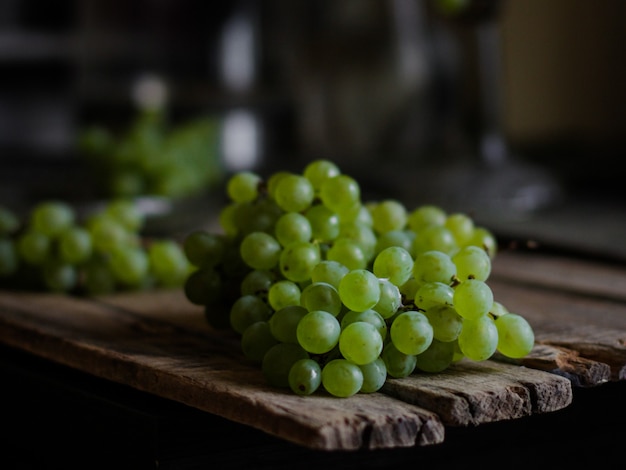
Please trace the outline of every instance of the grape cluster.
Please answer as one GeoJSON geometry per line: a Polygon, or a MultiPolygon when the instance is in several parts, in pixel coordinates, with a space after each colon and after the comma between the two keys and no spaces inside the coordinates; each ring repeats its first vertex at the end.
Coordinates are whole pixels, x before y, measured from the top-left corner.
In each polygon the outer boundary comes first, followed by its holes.
{"type": "Polygon", "coordinates": [[[0,285],[15,288],[93,295],[158,286],[180,288],[186,280],[191,268],[181,244],[173,239],[147,239],[141,235],[145,217],[131,200],[110,200],[101,210],[91,214],[84,221],[80,220],[75,209],[66,202],[54,200],[39,202],[22,222],[13,212],[0,206],[0,285]]]}
{"type": "Polygon", "coordinates": [[[310,162],[301,174],[279,171],[264,179],[250,171],[233,174],[226,185],[229,201],[220,212],[221,234],[197,229],[184,239],[184,250],[194,269],[183,286],[188,300],[204,307],[208,323],[217,328],[232,328],[240,337],[244,357],[259,364],[269,385],[288,388],[298,395],[310,395],[320,388],[337,397],[379,391],[388,377],[403,378],[417,371],[440,372],[464,357],[478,362],[489,358],[497,351],[512,358],[527,355],[535,342],[530,323],[495,300],[487,281],[498,245],[492,233],[461,212],[449,214],[437,206],[423,205],[411,211],[394,199],[362,203],[359,183],[328,159],[310,162]]]}

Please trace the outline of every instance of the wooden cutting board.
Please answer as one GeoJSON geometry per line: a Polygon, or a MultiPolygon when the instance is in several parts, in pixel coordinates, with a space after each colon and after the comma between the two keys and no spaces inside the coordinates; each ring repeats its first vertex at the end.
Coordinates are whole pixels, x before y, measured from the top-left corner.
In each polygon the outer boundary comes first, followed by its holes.
{"type": "Polygon", "coordinates": [[[504,252],[496,259],[490,284],[497,299],[532,322],[538,344],[527,358],[511,362],[498,357],[481,363],[464,360],[440,374],[416,373],[404,379],[390,379],[380,392],[339,399],[320,393],[304,398],[266,384],[258,366],[250,363],[241,355],[238,338],[230,332],[212,330],[205,321],[202,309],[188,302],[180,290],[125,293],[96,298],[80,298],[55,294],[0,291],[0,342],[97,376],[188,405],[264,431],[294,443],[314,449],[342,450],[424,446],[443,442],[447,427],[475,425],[556,411],[572,403],[572,387],[594,387],[611,380],[624,380],[626,372],[626,271],[619,267],[545,256],[504,252]]]}

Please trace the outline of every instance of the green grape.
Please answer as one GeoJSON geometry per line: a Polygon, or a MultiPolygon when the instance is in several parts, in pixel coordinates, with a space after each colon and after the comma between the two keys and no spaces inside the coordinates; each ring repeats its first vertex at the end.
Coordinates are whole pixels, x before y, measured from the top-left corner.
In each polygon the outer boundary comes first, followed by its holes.
{"type": "Polygon", "coordinates": [[[472,245],[468,245],[459,249],[457,253],[453,255],[452,260],[456,267],[457,277],[462,281],[471,278],[486,281],[490,275],[491,269],[491,259],[486,251],[482,248],[472,245]]]}
{"type": "MultiPolygon", "coordinates": [[[[116,279],[113,273],[107,264],[103,260],[96,258],[91,260],[84,266],[83,273],[84,278],[82,284],[88,295],[103,295],[113,293],[116,288],[116,279]]],[[[204,288],[204,283],[202,287],[204,288]]]]}
{"type": "Polygon", "coordinates": [[[78,282],[78,274],[77,269],[73,265],[55,260],[47,260],[42,267],[42,275],[44,284],[47,289],[54,292],[68,292],[75,288],[78,282]]]}
{"type": "Polygon", "coordinates": [[[209,267],[205,268],[200,268],[190,273],[187,277],[183,286],[183,290],[186,297],[192,304],[199,305],[208,305],[220,298],[223,286],[220,274],[214,268],[209,267]]]}
{"type": "Polygon", "coordinates": [[[250,202],[256,199],[259,193],[259,186],[261,182],[261,177],[253,172],[243,171],[235,174],[228,179],[226,188],[227,194],[231,201],[237,202],[239,203],[250,202]]]}
{"type": "Polygon", "coordinates": [[[368,205],[358,202],[347,210],[342,212],[340,219],[340,225],[343,224],[351,225],[356,224],[363,225],[373,230],[373,221],[369,207],[369,203],[368,205]]]}
{"type": "Polygon", "coordinates": [[[396,286],[401,286],[412,276],[414,261],[410,253],[406,249],[396,246],[386,248],[379,253],[374,260],[373,267],[373,272],[377,277],[387,279],[396,286]]]}
{"type": "Polygon", "coordinates": [[[474,319],[464,319],[463,326],[458,338],[458,344],[463,355],[472,360],[477,361],[482,361],[491,357],[496,350],[498,343],[498,331],[494,321],[489,315],[485,315],[474,319]]]}
{"type": "Polygon", "coordinates": [[[4,236],[11,235],[17,231],[20,225],[20,221],[17,215],[12,211],[7,208],[0,206],[0,237],[4,236]]]}
{"type": "Polygon", "coordinates": [[[415,295],[415,304],[421,310],[426,311],[435,306],[440,305],[445,305],[452,306],[453,304],[454,289],[449,285],[439,282],[426,282],[419,287],[415,295]]]}
{"type": "Polygon", "coordinates": [[[337,238],[351,240],[357,244],[361,249],[368,263],[376,255],[377,236],[371,227],[366,224],[359,222],[340,222],[340,231],[337,238]]]}
{"type": "Polygon", "coordinates": [[[494,302],[493,293],[489,285],[483,281],[476,279],[468,279],[458,284],[454,289],[453,301],[455,310],[463,317],[467,319],[475,319],[487,314],[492,307],[494,302]]]}
{"type": "Polygon", "coordinates": [[[269,291],[274,284],[276,276],[272,271],[262,270],[252,270],[243,277],[240,286],[240,295],[256,295],[262,298],[269,298],[269,291]]]}
{"type": "Polygon", "coordinates": [[[361,312],[349,311],[345,313],[341,319],[341,327],[343,331],[348,325],[357,322],[365,322],[369,323],[375,327],[380,335],[383,341],[387,338],[387,324],[384,319],[379,313],[372,309],[361,312]]]}
{"type": "Polygon", "coordinates": [[[230,311],[230,324],[234,331],[242,335],[247,327],[258,321],[265,321],[269,320],[271,313],[270,307],[260,298],[254,295],[243,295],[236,300],[232,305],[230,311]]]}
{"type": "Polygon", "coordinates": [[[433,329],[429,322],[427,317],[422,313],[417,311],[406,311],[395,317],[390,328],[390,337],[395,347],[400,351],[408,355],[416,355],[421,353],[426,350],[432,341],[433,337],[433,329]]]}
{"type": "Polygon", "coordinates": [[[345,398],[352,396],[359,392],[363,384],[363,374],[359,366],[344,359],[333,359],[324,366],[322,370],[322,385],[327,392],[336,397],[345,398]]]}
{"type": "Polygon", "coordinates": [[[484,249],[489,255],[492,260],[496,255],[498,247],[496,238],[489,230],[483,227],[475,227],[471,238],[468,244],[480,247],[484,249]]]}
{"type": "Polygon", "coordinates": [[[107,253],[126,245],[132,244],[134,240],[130,232],[126,229],[122,223],[110,215],[101,213],[94,216],[88,221],[86,226],[91,235],[94,250],[100,253],[107,253]]]}
{"type": "Polygon", "coordinates": [[[304,307],[297,305],[292,305],[290,306],[284,307],[274,312],[269,319],[269,325],[273,336],[280,342],[294,343],[298,343],[297,332],[297,328],[300,321],[308,312],[304,307]]]}
{"type": "Polygon", "coordinates": [[[379,280],[380,288],[380,297],[378,302],[372,309],[378,313],[383,319],[391,318],[398,310],[402,305],[402,296],[399,288],[386,279],[379,280]]]}
{"type": "Polygon", "coordinates": [[[138,205],[129,200],[121,199],[119,200],[114,200],[109,202],[104,209],[104,214],[110,215],[124,226],[128,231],[137,232],[143,228],[145,223],[145,215],[140,211],[138,205]]]}
{"type": "Polygon", "coordinates": [[[19,257],[28,263],[34,265],[42,265],[51,254],[52,246],[50,237],[41,232],[30,229],[18,236],[16,246],[19,257]]]}
{"type": "Polygon", "coordinates": [[[342,174],[327,178],[322,183],[320,189],[320,197],[324,205],[334,212],[341,216],[342,214],[355,208],[360,202],[361,193],[359,184],[352,177],[342,174]]]}
{"type": "Polygon", "coordinates": [[[377,359],[367,364],[359,365],[360,368],[363,375],[363,383],[359,391],[362,393],[373,393],[379,391],[385,383],[387,376],[387,369],[384,360],[379,356],[377,359]]]}
{"type": "Polygon", "coordinates": [[[501,316],[509,313],[509,311],[507,307],[500,302],[494,300],[492,307],[489,312],[496,319],[501,316]]]}
{"type": "Polygon", "coordinates": [[[300,360],[309,358],[309,354],[297,344],[291,343],[278,343],[270,348],[266,353],[263,358],[261,366],[262,372],[268,383],[272,386],[280,388],[289,388],[289,374],[293,365],[300,360]]]}
{"type": "Polygon", "coordinates": [[[57,242],[59,259],[65,262],[75,265],[85,262],[91,257],[93,250],[92,238],[90,232],[85,228],[78,226],[74,226],[66,229],[59,234],[57,242]]]}
{"type": "Polygon", "coordinates": [[[222,229],[227,236],[233,237],[239,234],[239,229],[237,225],[236,218],[236,213],[240,205],[241,204],[233,202],[225,206],[220,210],[218,218],[219,224],[222,229]]]}
{"type": "Polygon", "coordinates": [[[320,242],[331,242],[339,236],[340,230],[340,224],[339,217],[332,211],[322,204],[314,204],[305,212],[305,216],[310,223],[312,230],[312,238],[320,242]]]}
{"type": "Polygon", "coordinates": [[[433,338],[431,345],[422,353],[416,356],[416,368],[424,372],[434,373],[443,371],[451,365],[453,361],[455,349],[455,342],[443,342],[433,338]]]}
{"type": "Polygon", "coordinates": [[[282,248],[279,242],[273,237],[267,233],[263,232],[252,232],[245,236],[240,245],[240,252],[242,260],[249,266],[254,269],[261,270],[269,270],[273,268],[277,265],[282,252],[282,248]]]}
{"type": "Polygon", "coordinates": [[[338,238],[333,243],[326,253],[326,259],[339,262],[351,270],[361,269],[365,269],[368,261],[360,246],[355,241],[344,238],[338,238]]]}
{"type": "Polygon", "coordinates": [[[412,243],[411,252],[414,257],[417,257],[421,253],[433,250],[443,252],[450,255],[458,248],[453,235],[451,231],[444,226],[434,225],[426,227],[417,233],[412,243]]]}
{"type": "Polygon", "coordinates": [[[376,326],[366,321],[356,321],[346,325],[342,330],[339,339],[339,345],[340,351],[344,358],[355,364],[360,365],[368,364],[378,358],[383,348],[383,340],[376,326]]]}
{"type": "Polygon", "coordinates": [[[436,206],[430,205],[424,205],[417,208],[410,213],[407,221],[408,225],[413,232],[418,233],[429,226],[444,226],[447,216],[446,212],[442,209],[436,206]]]}
{"type": "Polygon", "coordinates": [[[407,211],[403,204],[395,200],[385,200],[373,206],[371,211],[374,229],[378,234],[382,234],[391,231],[404,229],[407,223],[408,217],[407,211]]]}
{"type": "Polygon", "coordinates": [[[439,341],[448,342],[456,340],[461,332],[463,324],[463,319],[450,305],[437,305],[428,309],[424,312],[433,330],[433,337],[439,341]]]}
{"type": "Polygon", "coordinates": [[[280,255],[279,262],[280,272],[285,278],[294,282],[303,282],[311,279],[311,274],[316,265],[320,262],[320,250],[315,244],[306,242],[292,244],[285,248],[280,255]]]}
{"type": "Polygon", "coordinates": [[[248,326],[244,331],[241,337],[241,345],[242,351],[245,357],[257,363],[261,363],[266,352],[278,342],[271,333],[269,325],[267,321],[258,321],[248,326]]]}
{"type": "Polygon", "coordinates": [[[449,255],[443,252],[435,250],[430,250],[421,253],[415,257],[415,259],[412,271],[414,278],[421,283],[432,282],[441,282],[445,284],[450,284],[456,274],[456,267],[449,255]]]}
{"type": "Polygon", "coordinates": [[[296,242],[309,242],[313,235],[313,228],[308,218],[301,214],[296,212],[288,212],[280,216],[275,225],[274,234],[279,243],[284,247],[296,242]]]}
{"type": "Polygon", "coordinates": [[[310,206],[315,196],[315,192],[313,186],[309,180],[302,176],[293,174],[289,174],[280,179],[276,186],[274,194],[274,199],[280,208],[287,212],[300,212],[305,211],[310,206]]]}
{"type": "Polygon", "coordinates": [[[309,311],[320,310],[326,311],[336,317],[341,311],[343,306],[337,289],[330,284],[322,282],[311,283],[302,290],[299,303],[309,311]]]}
{"type": "Polygon", "coordinates": [[[315,160],[306,165],[304,169],[303,174],[311,183],[315,191],[319,192],[323,182],[327,179],[338,175],[341,173],[339,168],[336,164],[329,160],[319,159],[320,160],[315,160]]]}
{"type": "Polygon", "coordinates": [[[530,353],[534,345],[534,333],[532,327],[525,318],[518,314],[512,313],[508,313],[495,319],[495,323],[498,333],[498,342],[497,349],[505,356],[513,358],[520,358],[525,356],[530,353]]]}
{"type": "Polygon", "coordinates": [[[147,250],[150,271],[160,285],[171,287],[177,287],[183,285],[189,272],[190,265],[180,244],[174,240],[166,239],[153,241],[148,247],[147,250]]]}
{"type": "Polygon", "coordinates": [[[112,272],[119,283],[131,288],[138,288],[147,278],[149,270],[149,259],[147,254],[142,248],[127,246],[123,246],[113,250],[110,254],[109,263],[112,272]]]}
{"type": "Polygon", "coordinates": [[[393,230],[378,235],[375,247],[375,255],[379,254],[383,250],[390,247],[400,247],[409,252],[411,251],[412,244],[414,237],[413,231],[405,230],[393,230]]]}
{"type": "Polygon", "coordinates": [[[274,233],[275,225],[283,212],[271,199],[261,199],[256,201],[241,203],[236,206],[233,213],[233,221],[239,235],[246,235],[253,232],[262,232],[270,234],[274,233]]]}
{"type": "Polygon", "coordinates": [[[183,249],[186,256],[190,263],[196,267],[213,267],[217,265],[221,262],[225,248],[226,243],[223,237],[215,234],[210,233],[205,230],[197,230],[188,234],[183,241],[183,249]]]}
{"type": "Polygon", "coordinates": [[[313,394],[320,386],[322,381],[322,370],[318,362],[309,358],[297,360],[292,366],[289,371],[288,378],[289,386],[294,393],[298,395],[305,396],[313,394]]]}
{"type": "Polygon", "coordinates": [[[474,228],[474,222],[468,215],[461,213],[455,213],[447,216],[444,226],[451,232],[457,245],[462,246],[469,242],[473,234],[474,228]]]}
{"type": "Polygon", "coordinates": [[[341,329],[339,322],[335,316],[328,312],[318,310],[309,312],[301,318],[297,326],[296,333],[298,342],[302,348],[311,353],[316,354],[323,354],[328,352],[336,346],[339,340],[341,329]]]}
{"type": "Polygon", "coordinates": [[[331,285],[337,289],[339,288],[339,284],[344,275],[350,271],[347,267],[337,261],[329,260],[323,260],[314,267],[311,273],[311,282],[315,283],[318,282],[325,282],[331,285]]]}
{"type": "Polygon", "coordinates": [[[17,271],[19,264],[19,256],[13,240],[9,237],[0,235],[0,277],[8,277],[12,275],[17,271]]]}
{"type": "Polygon", "coordinates": [[[348,309],[356,311],[364,311],[372,308],[377,304],[380,299],[380,285],[377,277],[372,273],[364,268],[351,271],[344,276],[340,282],[338,292],[343,303],[348,309]]]}
{"type": "Polygon", "coordinates": [[[406,354],[398,350],[396,346],[391,342],[387,342],[384,347],[381,355],[386,367],[388,375],[394,378],[401,378],[409,376],[415,370],[416,364],[416,355],[406,354]]]}
{"type": "Polygon", "coordinates": [[[293,174],[288,171],[278,171],[270,175],[267,182],[267,192],[271,199],[275,200],[276,188],[279,182],[286,176],[293,174]]]}
{"type": "Polygon", "coordinates": [[[30,222],[33,230],[40,232],[50,237],[54,237],[65,229],[70,227],[75,223],[76,217],[74,210],[71,206],[64,202],[58,201],[48,201],[37,204],[31,211],[31,218],[30,222]]]}
{"type": "Polygon", "coordinates": [[[271,307],[276,311],[289,306],[296,305],[300,305],[301,289],[296,283],[288,280],[280,280],[270,285],[268,293],[268,301],[271,307]]]}

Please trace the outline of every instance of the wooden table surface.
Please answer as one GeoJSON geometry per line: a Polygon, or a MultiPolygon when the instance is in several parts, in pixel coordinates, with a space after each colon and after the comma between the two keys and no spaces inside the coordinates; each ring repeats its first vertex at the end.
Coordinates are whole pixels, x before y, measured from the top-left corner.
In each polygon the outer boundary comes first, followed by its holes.
{"type": "Polygon", "coordinates": [[[242,359],[236,336],[209,328],[200,309],[188,303],[179,290],[117,294],[96,299],[7,291],[0,292],[0,366],[4,373],[2,400],[6,426],[12,431],[7,452],[19,455],[25,465],[46,462],[63,462],[68,466],[95,465],[110,468],[204,468],[212,462],[218,468],[284,468],[311,468],[336,462],[343,468],[378,468],[392,462],[405,465],[414,458],[422,462],[459,464],[492,455],[485,465],[506,461],[506,467],[527,467],[545,450],[541,462],[559,464],[599,463],[619,454],[624,437],[626,358],[626,268],[618,264],[541,253],[504,251],[496,258],[490,283],[496,298],[531,321],[538,341],[530,356],[516,362],[497,357],[481,363],[463,361],[441,374],[414,374],[408,378],[390,380],[380,392],[341,400],[324,395],[301,397],[266,386],[259,369],[242,359]],[[34,446],[44,453],[28,452],[34,446]]]}

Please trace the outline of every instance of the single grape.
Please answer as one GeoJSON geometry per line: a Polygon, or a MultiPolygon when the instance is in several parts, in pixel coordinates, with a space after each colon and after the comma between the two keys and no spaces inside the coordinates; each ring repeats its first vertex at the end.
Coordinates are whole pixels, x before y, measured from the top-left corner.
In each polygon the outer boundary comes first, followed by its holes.
{"type": "Polygon", "coordinates": [[[495,322],[498,332],[498,344],[497,349],[505,356],[513,358],[520,358],[525,356],[530,353],[534,345],[534,333],[532,327],[525,318],[518,314],[512,313],[508,313],[497,318],[495,322]]]}
{"type": "Polygon", "coordinates": [[[309,312],[299,320],[296,331],[298,342],[302,348],[311,353],[316,354],[323,354],[328,352],[338,343],[341,331],[340,323],[335,316],[328,312],[318,310],[309,312]]]}
{"type": "Polygon", "coordinates": [[[412,276],[414,261],[411,255],[406,249],[396,246],[394,247],[389,247],[381,251],[376,257],[373,264],[373,271],[376,276],[380,278],[385,278],[395,285],[400,286],[406,282],[412,276]]]}
{"type": "Polygon", "coordinates": [[[453,301],[455,310],[463,317],[467,319],[475,319],[487,314],[492,307],[494,302],[493,293],[488,284],[483,281],[476,279],[468,279],[458,284],[454,289],[453,301]]]}
{"type": "Polygon", "coordinates": [[[386,367],[388,375],[394,378],[401,378],[409,376],[415,370],[416,364],[416,356],[403,353],[397,349],[393,342],[387,342],[384,347],[381,355],[386,367]]]}
{"type": "Polygon", "coordinates": [[[445,284],[450,284],[453,278],[456,274],[456,267],[449,255],[443,252],[435,250],[430,250],[421,253],[415,257],[412,272],[415,279],[421,283],[430,282],[441,282],[445,284]]]}
{"type": "Polygon", "coordinates": [[[258,195],[258,188],[261,181],[261,177],[253,172],[243,171],[245,172],[239,172],[230,177],[227,183],[226,191],[230,199],[231,200],[239,203],[252,201],[256,199],[258,195]]]}
{"type": "Polygon", "coordinates": [[[301,242],[292,244],[285,248],[280,255],[279,262],[280,272],[285,278],[294,282],[303,282],[311,279],[311,274],[316,265],[320,262],[320,252],[318,246],[308,242],[301,242]]]}
{"type": "Polygon", "coordinates": [[[103,213],[110,215],[124,226],[128,231],[135,232],[139,232],[145,225],[146,216],[142,213],[137,204],[130,200],[122,199],[109,201],[106,205],[103,213]]]}
{"type": "Polygon", "coordinates": [[[20,258],[24,260],[27,263],[34,265],[42,265],[50,256],[52,248],[52,244],[50,237],[41,232],[30,229],[18,236],[16,243],[17,252],[20,258]]]}
{"type": "Polygon", "coordinates": [[[344,398],[350,397],[359,392],[363,384],[363,374],[360,368],[356,364],[352,363],[345,359],[334,359],[327,363],[322,370],[322,385],[327,392],[334,396],[344,398]]]}
{"type": "Polygon", "coordinates": [[[467,245],[459,249],[459,251],[452,256],[452,260],[456,267],[457,277],[462,281],[471,278],[486,281],[490,275],[491,269],[491,259],[488,254],[483,248],[471,245],[467,245]]]}
{"type": "Polygon", "coordinates": [[[379,234],[382,234],[391,231],[404,229],[407,223],[408,217],[406,209],[402,203],[396,200],[386,200],[374,205],[371,211],[374,230],[379,234]]]}
{"type": "Polygon", "coordinates": [[[323,204],[314,204],[305,212],[305,216],[310,223],[312,230],[312,237],[316,240],[322,242],[330,242],[338,237],[340,232],[340,223],[339,218],[336,214],[323,204]]]}
{"type": "Polygon", "coordinates": [[[318,282],[325,282],[334,286],[337,290],[340,282],[344,275],[350,271],[347,267],[337,261],[329,260],[323,260],[314,267],[311,273],[311,282],[315,283],[318,282]]]}
{"type": "Polygon", "coordinates": [[[376,326],[366,321],[357,321],[347,324],[342,330],[339,339],[339,348],[344,358],[355,364],[360,365],[368,364],[378,358],[383,348],[383,340],[376,326]]]}
{"type": "Polygon", "coordinates": [[[289,306],[296,305],[300,305],[301,290],[297,283],[287,280],[280,280],[270,285],[268,293],[268,301],[271,307],[276,311],[289,306]]]}
{"type": "Polygon", "coordinates": [[[334,212],[341,216],[341,214],[352,209],[360,203],[360,195],[361,197],[360,187],[356,180],[348,175],[341,174],[327,178],[322,182],[320,189],[320,197],[324,205],[334,212]]]}
{"type": "Polygon", "coordinates": [[[414,237],[415,234],[409,230],[393,230],[378,235],[375,247],[375,256],[385,249],[391,247],[401,247],[410,253],[414,237]]]}
{"type": "Polygon", "coordinates": [[[361,312],[349,311],[344,314],[340,321],[342,330],[343,330],[349,325],[356,322],[365,322],[369,323],[375,327],[380,335],[383,341],[386,339],[388,327],[386,321],[379,313],[371,309],[361,312]]]}
{"type": "Polygon", "coordinates": [[[371,393],[379,391],[386,382],[387,374],[387,369],[384,361],[380,356],[377,359],[367,364],[359,365],[360,368],[363,375],[363,383],[360,390],[361,393],[371,393]]]}
{"type": "Polygon", "coordinates": [[[299,303],[309,311],[322,310],[332,314],[336,317],[341,311],[343,306],[337,289],[330,284],[322,282],[311,283],[302,290],[299,303]]]}
{"type": "Polygon", "coordinates": [[[442,371],[446,369],[452,364],[454,356],[455,346],[455,342],[443,342],[433,338],[431,345],[422,353],[416,356],[416,368],[424,372],[434,373],[442,371]]]}
{"type": "Polygon", "coordinates": [[[191,264],[197,267],[213,267],[221,262],[225,248],[226,243],[223,237],[216,234],[212,234],[205,230],[197,230],[188,234],[185,238],[183,244],[184,253],[191,264]]]}
{"type": "Polygon", "coordinates": [[[242,334],[248,326],[258,321],[266,321],[270,318],[271,310],[267,304],[261,299],[254,295],[245,295],[238,298],[232,305],[230,311],[230,320],[231,326],[235,332],[242,334]]]}
{"type": "Polygon", "coordinates": [[[308,218],[301,214],[296,212],[288,212],[279,217],[276,223],[274,231],[275,236],[279,243],[284,247],[296,242],[309,242],[313,235],[313,228],[308,218]]]}
{"type": "Polygon", "coordinates": [[[483,248],[489,255],[492,260],[495,257],[498,249],[497,240],[493,234],[487,229],[483,227],[475,227],[472,236],[467,244],[477,246],[483,248]]]}
{"type": "Polygon", "coordinates": [[[310,207],[315,196],[315,192],[313,186],[310,181],[303,176],[293,174],[289,174],[280,179],[277,184],[274,193],[274,198],[278,206],[287,212],[300,212],[305,210],[310,207]]]}
{"type": "Polygon", "coordinates": [[[451,232],[458,246],[462,246],[468,243],[473,235],[474,229],[474,222],[468,215],[461,213],[454,213],[447,216],[444,226],[451,232]]]}
{"type": "Polygon", "coordinates": [[[72,226],[62,231],[59,235],[57,241],[59,259],[65,262],[74,265],[80,264],[90,259],[93,251],[93,247],[91,235],[87,229],[79,226],[72,226]]]}
{"type": "Polygon", "coordinates": [[[391,318],[398,310],[402,305],[402,296],[399,287],[384,279],[379,280],[380,288],[380,297],[377,303],[372,309],[378,313],[383,319],[391,318]]]}
{"type": "Polygon", "coordinates": [[[189,273],[190,265],[180,244],[172,239],[154,240],[148,247],[147,251],[150,271],[160,285],[168,287],[177,287],[183,285],[189,273]]]}
{"type": "Polygon", "coordinates": [[[149,270],[149,261],[147,253],[141,248],[129,246],[121,246],[111,251],[109,261],[109,265],[118,283],[120,283],[131,288],[139,288],[147,278],[149,270]]]}
{"type": "Polygon", "coordinates": [[[377,304],[380,299],[380,285],[377,277],[372,273],[365,269],[358,269],[348,272],[342,279],[339,286],[338,292],[343,303],[348,309],[356,311],[364,311],[372,308],[377,304]]]}
{"type": "Polygon", "coordinates": [[[444,226],[434,225],[426,227],[417,233],[412,243],[411,252],[414,257],[415,257],[424,252],[433,250],[443,252],[449,255],[453,253],[458,247],[451,231],[444,226]]]}
{"type": "Polygon", "coordinates": [[[269,319],[269,326],[273,336],[280,342],[293,343],[298,343],[297,332],[297,328],[300,321],[308,312],[304,307],[297,305],[292,305],[280,309],[273,313],[269,319]]]}
{"type": "Polygon", "coordinates": [[[184,282],[183,289],[185,296],[192,304],[199,305],[207,305],[212,303],[219,299],[223,288],[221,276],[214,268],[200,268],[190,273],[184,282]]]}
{"type": "Polygon", "coordinates": [[[62,231],[74,225],[76,218],[75,210],[67,203],[60,201],[47,201],[37,204],[31,211],[31,217],[30,221],[32,229],[51,237],[58,235],[62,231]]]}
{"type": "Polygon", "coordinates": [[[463,319],[450,305],[437,305],[430,308],[424,312],[433,330],[433,337],[439,341],[448,342],[456,340],[461,332],[463,324],[463,319]]]}
{"type": "Polygon", "coordinates": [[[494,321],[488,314],[474,319],[464,319],[462,328],[458,338],[458,345],[464,356],[475,361],[482,361],[491,357],[496,350],[498,343],[498,330],[494,321]]]}
{"type": "Polygon", "coordinates": [[[340,222],[340,231],[337,238],[351,240],[359,246],[368,263],[375,256],[377,243],[378,238],[372,228],[366,224],[359,222],[340,222]]]}
{"type": "Polygon", "coordinates": [[[442,209],[436,206],[430,205],[423,205],[412,211],[408,216],[407,222],[410,228],[413,232],[418,233],[425,228],[429,226],[441,226],[445,224],[447,216],[446,212],[442,209]]]}
{"type": "Polygon", "coordinates": [[[415,303],[419,308],[421,310],[426,311],[435,306],[440,305],[445,305],[452,306],[453,304],[454,289],[450,286],[441,282],[426,282],[419,287],[415,295],[415,303]]]}
{"type": "Polygon", "coordinates": [[[333,243],[326,253],[326,259],[339,262],[351,270],[361,269],[365,269],[368,261],[359,244],[352,240],[344,238],[338,238],[333,243]]]}
{"type": "Polygon", "coordinates": [[[261,270],[269,270],[273,268],[277,265],[282,252],[282,248],[280,244],[274,237],[267,233],[263,232],[252,232],[245,236],[240,245],[240,252],[242,260],[249,266],[254,269],[261,270]]]}
{"type": "Polygon", "coordinates": [[[309,180],[316,191],[319,191],[324,181],[329,178],[339,175],[341,173],[339,167],[331,161],[322,159],[318,159],[313,161],[306,165],[303,171],[303,175],[309,180]]]}
{"type": "Polygon", "coordinates": [[[400,351],[408,355],[416,355],[421,353],[427,349],[433,339],[433,329],[429,322],[427,317],[422,313],[417,311],[407,311],[398,315],[393,321],[390,328],[390,337],[395,347],[400,351]]]}
{"type": "Polygon", "coordinates": [[[258,296],[264,300],[269,297],[269,291],[275,282],[276,276],[272,271],[264,270],[252,270],[243,277],[240,286],[240,295],[247,295],[249,294],[258,296]]]}
{"type": "Polygon", "coordinates": [[[309,358],[297,360],[291,367],[288,376],[288,380],[290,388],[295,394],[305,396],[313,394],[320,386],[322,381],[322,370],[318,362],[309,358]]]}
{"type": "Polygon", "coordinates": [[[257,363],[261,363],[266,352],[278,342],[271,333],[269,325],[267,321],[258,321],[248,326],[244,331],[241,338],[241,346],[243,354],[249,359],[257,363]]]}

